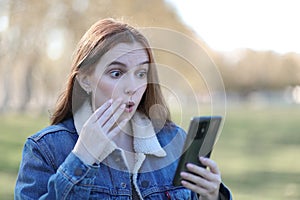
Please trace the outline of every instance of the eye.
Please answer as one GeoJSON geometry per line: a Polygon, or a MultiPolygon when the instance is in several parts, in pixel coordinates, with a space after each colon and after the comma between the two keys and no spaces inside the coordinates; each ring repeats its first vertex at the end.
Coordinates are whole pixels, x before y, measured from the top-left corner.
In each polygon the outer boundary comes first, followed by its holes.
{"type": "Polygon", "coordinates": [[[119,70],[113,70],[109,72],[110,76],[113,78],[119,78],[123,73],[119,70]]]}
{"type": "Polygon", "coordinates": [[[138,74],[136,74],[138,78],[142,79],[143,78],[147,77],[147,71],[146,70],[142,70],[138,72],[136,73],[138,74]]]}

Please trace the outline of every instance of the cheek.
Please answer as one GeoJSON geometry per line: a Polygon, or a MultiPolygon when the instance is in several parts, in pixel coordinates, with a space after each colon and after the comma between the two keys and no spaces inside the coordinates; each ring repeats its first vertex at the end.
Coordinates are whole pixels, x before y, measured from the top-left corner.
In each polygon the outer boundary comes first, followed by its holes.
{"type": "Polygon", "coordinates": [[[147,85],[144,86],[139,88],[136,93],[137,93],[137,95],[140,101],[142,97],[146,90],[147,86],[147,85]]]}
{"type": "Polygon", "coordinates": [[[105,102],[113,97],[114,87],[115,89],[115,85],[108,81],[103,80],[96,84],[98,86],[95,89],[95,104],[96,108],[100,107],[105,102]]]}

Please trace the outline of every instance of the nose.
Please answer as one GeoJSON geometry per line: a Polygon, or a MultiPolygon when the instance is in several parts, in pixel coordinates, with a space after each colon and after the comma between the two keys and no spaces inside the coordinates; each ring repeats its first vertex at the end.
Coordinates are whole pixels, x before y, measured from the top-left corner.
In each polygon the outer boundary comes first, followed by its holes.
{"type": "Polygon", "coordinates": [[[126,81],[126,83],[124,83],[124,92],[127,96],[128,95],[132,96],[135,92],[137,89],[137,83],[135,79],[133,78],[128,78],[126,81]]]}
{"type": "Polygon", "coordinates": [[[125,88],[124,91],[125,94],[128,95],[133,95],[135,92],[136,91],[130,88],[125,88]]]}

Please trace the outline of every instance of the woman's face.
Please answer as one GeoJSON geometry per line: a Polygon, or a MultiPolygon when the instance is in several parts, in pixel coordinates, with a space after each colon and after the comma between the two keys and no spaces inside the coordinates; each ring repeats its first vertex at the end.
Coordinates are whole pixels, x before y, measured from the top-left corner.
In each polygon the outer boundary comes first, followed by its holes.
{"type": "Polygon", "coordinates": [[[149,58],[146,51],[139,43],[135,42],[136,43],[121,43],[115,46],[105,54],[101,58],[97,64],[94,73],[89,78],[90,84],[92,88],[93,100],[92,99],[93,108],[96,109],[108,100],[111,99],[121,99],[122,103],[126,104],[125,113],[121,116],[120,120],[130,117],[130,119],[135,112],[147,87],[147,76],[149,65],[149,58]]]}

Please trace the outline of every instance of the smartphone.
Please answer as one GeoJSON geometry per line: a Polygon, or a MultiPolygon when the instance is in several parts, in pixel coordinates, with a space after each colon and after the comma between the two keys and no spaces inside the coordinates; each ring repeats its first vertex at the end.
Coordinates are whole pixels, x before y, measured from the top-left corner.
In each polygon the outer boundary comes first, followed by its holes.
{"type": "Polygon", "coordinates": [[[210,158],[211,153],[217,138],[222,118],[221,116],[203,116],[197,117],[192,118],[187,135],[180,159],[177,167],[173,181],[174,186],[180,186],[182,178],[181,179],[180,172],[189,170],[185,167],[187,163],[192,163],[202,167],[206,168],[199,160],[199,156],[210,158]]]}

